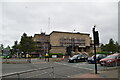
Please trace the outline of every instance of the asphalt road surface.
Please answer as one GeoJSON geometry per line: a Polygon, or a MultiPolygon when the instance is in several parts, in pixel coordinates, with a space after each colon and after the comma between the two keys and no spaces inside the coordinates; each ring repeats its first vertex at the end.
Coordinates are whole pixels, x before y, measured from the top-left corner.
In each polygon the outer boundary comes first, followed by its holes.
{"type": "MultiPolygon", "coordinates": [[[[88,73],[94,73],[94,64],[89,64],[85,62],[76,63],[60,62],[46,62],[43,60],[33,60],[32,63],[20,64],[3,64],[2,67],[2,71],[3,75],[9,74],[17,72],[25,71],[30,70],[42,68],[53,66],[54,68],[54,70],[51,68],[43,70],[40,70],[32,72],[21,74],[19,77],[22,78],[51,78],[55,77],[56,78],[68,78],[78,74],[82,74],[80,75],[88,73]]],[[[100,72],[102,70],[108,68],[106,67],[101,67],[98,63],[97,67],[98,65],[98,72],[100,72]]],[[[9,76],[9,78],[17,78],[18,76],[16,75],[12,75],[14,76],[9,76]]],[[[110,66],[109,68],[111,68],[110,66]]]]}

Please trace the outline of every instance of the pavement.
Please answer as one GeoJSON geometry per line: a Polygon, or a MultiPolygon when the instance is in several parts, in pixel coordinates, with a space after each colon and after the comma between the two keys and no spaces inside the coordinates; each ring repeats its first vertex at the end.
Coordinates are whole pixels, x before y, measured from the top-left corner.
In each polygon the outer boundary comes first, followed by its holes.
{"type": "Polygon", "coordinates": [[[80,75],[82,74],[78,74],[76,75],[70,77],[72,78],[120,78],[118,77],[120,72],[117,71],[119,70],[111,70],[109,71],[102,71],[97,73],[99,74],[91,73],[84,74],[80,75]]]}

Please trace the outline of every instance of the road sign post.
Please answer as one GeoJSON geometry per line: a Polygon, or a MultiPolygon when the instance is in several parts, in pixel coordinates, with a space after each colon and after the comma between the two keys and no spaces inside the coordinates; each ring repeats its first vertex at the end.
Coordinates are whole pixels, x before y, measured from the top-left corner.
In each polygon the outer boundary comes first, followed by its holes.
{"type": "Polygon", "coordinates": [[[99,42],[98,31],[95,31],[95,27],[97,26],[94,26],[93,31],[94,44],[94,52],[95,58],[94,56],[95,64],[95,74],[97,74],[97,67],[96,54],[96,45],[99,45],[99,42]]]}

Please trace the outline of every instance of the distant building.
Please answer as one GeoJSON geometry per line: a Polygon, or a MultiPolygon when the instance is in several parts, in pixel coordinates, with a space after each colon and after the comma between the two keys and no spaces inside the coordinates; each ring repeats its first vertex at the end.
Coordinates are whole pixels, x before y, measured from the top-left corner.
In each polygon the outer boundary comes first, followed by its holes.
{"type": "Polygon", "coordinates": [[[51,44],[51,48],[50,53],[61,53],[70,55],[77,54],[81,52],[85,52],[89,53],[93,52],[93,44],[94,44],[90,36],[90,34],[82,33],[77,32],[79,33],[66,32],[54,31],[53,32],[48,35],[47,35],[44,33],[39,34],[35,34],[33,38],[36,43],[36,48],[37,46],[36,53],[38,56],[39,54],[46,55],[44,54],[48,52],[48,45],[51,44]]]}
{"type": "Polygon", "coordinates": [[[74,52],[76,54],[80,52],[86,52],[90,53],[91,51],[91,45],[92,41],[90,35],[91,34],[79,33],[65,32],[53,31],[50,35],[50,43],[52,46],[51,50],[49,51],[52,53],[60,53],[67,54],[65,53],[71,54],[71,52],[74,52]]]}
{"type": "Polygon", "coordinates": [[[50,41],[49,35],[44,34],[46,33],[43,33],[39,34],[35,34],[33,38],[34,42],[35,40],[36,46],[36,50],[34,54],[35,55],[37,56],[42,55],[44,56],[46,52],[47,54],[48,50],[48,46],[50,41]]]}

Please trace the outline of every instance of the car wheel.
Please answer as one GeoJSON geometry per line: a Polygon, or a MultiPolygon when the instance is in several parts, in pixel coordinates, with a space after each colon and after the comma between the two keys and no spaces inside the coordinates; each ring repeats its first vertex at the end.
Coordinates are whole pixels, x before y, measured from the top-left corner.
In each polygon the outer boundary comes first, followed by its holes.
{"type": "Polygon", "coordinates": [[[103,64],[99,64],[102,66],[103,66],[103,64]]]}
{"type": "Polygon", "coordinates": [[[74,63],[76,63],[76,60],[73,60],[74,63]]]}
{"type": "Polygon", "coordinates": [[[68,63],[70,63],[70,60],[68,60],[68,63]]]}

